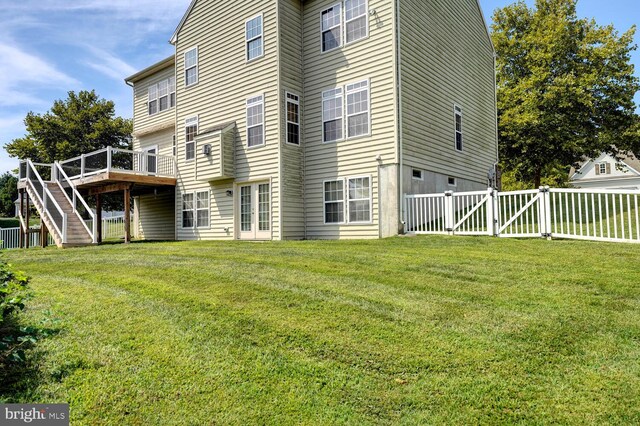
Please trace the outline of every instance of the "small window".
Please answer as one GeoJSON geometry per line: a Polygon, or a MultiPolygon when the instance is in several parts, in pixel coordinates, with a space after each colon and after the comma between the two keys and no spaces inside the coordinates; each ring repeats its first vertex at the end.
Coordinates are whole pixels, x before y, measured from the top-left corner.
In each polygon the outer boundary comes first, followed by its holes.
{"type": "Polygon", "coordinates": [[[252,147],[264,145],[264,98],[262,94],[258,96],[247,99],[246,105],[247,133],[247,143],[248,147],[252,147]]]}
{"type": "Polygon", "coordinates": [[[337,48],[341,46],[341,25],[342,7],[340,3],[321,12],[322,43],[322,52],[324,52],[337,48]]]}
{"type": "Polygon", "coordinates": [[[604,163],[598,163],[598,169],[599,173],[597,174],[604,174],[602,175],[611,174],[611,168],[610,164],[602,162],[604,163]]]}
{"type": "Polygon", "coordinates": [[[455,124],[455,146],[456,150],[461,151],[463,150],[463,138],[462,115],[462,109],[458,106],[454,106],[455,124]]]}
{"type": "Polygon", "coordinates": [[[248,61],[258,58],[263,56],[263,16],[259,15],[247,21],[245,25],[246,47],[246,56],[248,61]]]}
{"type": "Polygon", "coordinates": [[[189,50],[184,54],[184,60],[185,86],[190,86],[196,84],[198,81],[198,51],[197,47],[189,50]]]}
{"type": "Polygon", "coordinates": [[[158,85],[154,84],[148,87],[148,111],[149,115],[157,114],[158,110],[158,95],[157,86],[158,85]]]}
{"type": "Polygon", "coordinates": [[[367,0],[345,0],[345,10],[346,42],[347,44],[367,37],[368,33],[367,8],[367,0]]]}
{"type": "Polygon", "coordinates": [[[347,137],[350,138],[369,134],[369,85],[368,81],[363,81],[357,83],[346,85],[347,107],[347,137]]]}
{"type": "Polygon", "coordinates": [[[196,206],[195,204],[196,212],[196,225],[198,228],[209,227],[209,213],[210,209],[209,200],[209,191],[200,191],[196,193],[196,206]]]}
{"type": "Polygon", "coordinates": [[[454,177],[448,177],[448,185],[451,186],[457,186],[457,179],[454,177]]]}
{"type": "Polygon", "coordinates": [[[348,199],[349,223],[367,223],[371,221],[371,200],[370,177],[360,177],[356,178],[348,178],[348,199]]]}
{"type": "Polygon", "coordinates": [[[330,142],[343,139],[343,99],[342,88],[339,88],[323,92],[322,97],[323,141],[326,142],[330,142]]]}
{"type": "Polygon", "coordinates": [[[418,180],[423,180],[423,171],[418,169],[412,169],[412,178],[418,180]]]}
{"type": "Polygon", "coordinates": [[[300,145],[300,105],[298,96],[290,93],[286,93],[286,109],[287,131],[287,143],[296,145],[300,145]]]}
{"type": "Polygon", "coordinates": [[[182,195],[182,228],[194,228],[194,193],[186,193],[182,195]]]}
{"type": "Polygon", "coordinates": [[[172,140],[172,155],[175,157],[177,153],[176,154],[177,149],[176,144],[176,135],[173,135],[172,140]]]}
{"type": "Polygon", "coordinates": [[[170,77],[168,81],[169,85],[169,108],[171,108],[175,107],[176,103],[176,90],[175,77],[170,77]]]}
{"type": "Polygon", "coordinates": [[[185,159],[190,160],[195,158],[195,140],[198,130],[198,116],[192,117],[185,120],[185,159]]]}
{"type": "Polygon", "coordinates": [[[328,181],[324,183],[324,211],[325,223],[329,224],[344,223],[344,180],[342,180],[328,181]]]}

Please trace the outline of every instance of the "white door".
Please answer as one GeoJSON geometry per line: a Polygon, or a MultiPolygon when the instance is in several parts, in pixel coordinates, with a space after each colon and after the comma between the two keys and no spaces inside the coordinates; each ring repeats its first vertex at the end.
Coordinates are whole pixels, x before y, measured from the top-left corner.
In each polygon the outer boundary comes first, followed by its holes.
{"type": "Polygon", "coordinates": [[[146,157],[144,165],[147,173],[151,174],[155,174],[157,171],[157,154],[158,150],[157,146],[153,146],[145,149],[144,152],[146,153],[145,157],[146,157]]]}
{"type": "Polygon", "coordinates": [[[238,201],[239,235],[239,239],[271,239],[271,204],[270,183],[251,183],[253,184],[242,185],[238,187],[238,192],[237,203],[238,201]]]}

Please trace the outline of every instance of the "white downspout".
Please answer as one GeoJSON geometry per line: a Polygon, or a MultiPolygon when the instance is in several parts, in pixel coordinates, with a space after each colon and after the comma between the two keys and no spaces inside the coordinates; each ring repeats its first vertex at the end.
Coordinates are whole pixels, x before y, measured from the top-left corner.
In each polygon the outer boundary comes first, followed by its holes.
{"type": "Polygon", "coordinates": [[[401,31],[400,0],[396,0],[395,4],[396,12],[396,68],[397,80],[398,102],[398,118],[398,158],[399,168],[398,175],[399,181],[398,185],[399,213],[399,219],[402,225],[403,233],[405,232],[404,209],[404,192],[403,143],[403,118],[402,93],[401,42],[401,31]]]}

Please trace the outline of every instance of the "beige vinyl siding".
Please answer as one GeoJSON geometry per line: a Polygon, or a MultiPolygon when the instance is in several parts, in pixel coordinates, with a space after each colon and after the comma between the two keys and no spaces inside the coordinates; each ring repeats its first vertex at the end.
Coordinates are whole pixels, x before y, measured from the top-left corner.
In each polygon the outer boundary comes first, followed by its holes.
{"type": "Polygon", "coordinates": [[[169,156],[173,155],[172,151],[173,147],[173,137],[175,133],[174,127],[136,138],[136,145],[134,149],[143,150],[154,146],[158,146],[158,150],[157,154],[165,156],[169,156]]]}
{"type": "MultiPolygon", "coordinates": [[[[185,145],[184,122],[187,117],[198,116],[200,131],[224,122],[236,121],[238,133],[235,142],[235,182],[266,180],[271,180],[272,216],[272,234],[274,239],[280,239],[279,140],[278,136],[279,98],[278,88],[277,11],[277,1],[219,2],[201,0],[196,3],[177,36],[176,48],[177,122],[177,157],[179,174],[176,201],[176,219],[178,239],[188,239],[233,238],[233,197],[226,196],[226,190],[233,190],[233,182],[211,183],[200,182],[195,179],[195,161],[185,162],[185,145]],[[185,191],[211,188],[211,228],[207,230],[188,230],[181,227],[181,194],[185,191]],[[265,145],[249,149],[246,145],[246,99],[263,93],[266,131],[265,145]],[[263,13],[263,40],[264,56],[247,64],[245,46],[245,21],[263,13]],[[198,83],[188,87],[184,86],[184,52],[198,46],[198,83]],[[231,228],[229,235],[222,228],[231,228]]],[[[202,155],[203,141],[196,139],[195,156],[202,155]]]]}
{"type": "Polygon", "coordinates": [[[304,139],[302,133],[300,137],[300,146],[295,146],[286,143],[287,137],[286,104],[286,92],[300,96],[300,123],[304,112],[304,106],[302,102],[303,89],[302,54],[302,6],[300,0],[279,0],[279,15],[280,47],[279,51],[281,110],[280,129],[281,149],[281,159],[280,163],[282,182],[282,215],[283,239],[305,239],[304,212],[304,171],[303,167],[304,139]]]}
{"type": "Polygon", "coordinates": [[[150,85],[155,84],[170,77],[174,76],[174,66],[172,65],[134,84],[133,92],[134,94],[134,133],[143,132],[147,129],[160,125],[174,122],[175,118],[175,107],[163,111],[152,115],[148,114],[148,89],[150,85]]]}
{"type": "Polygon", "coordinates": [[[138,237],[147,240],[171,240],[175,239],[174,216],[175,218],[174,208],[175,190],[164,188],[158,190],[157,194],[144,195],[137,197],[135,201],[136,205],[135,211],[138,216],[137,220],[138,226],[138,237]]]}
{"type": "Polygon", "coordinates": [[[496,159],[496,120],[493,51],[476,0],[461,0],[454,3],[443,0],[402,0],[401,5],[401,57],[403,120],[403,152],[405,165],[468,180],[485,185],[487,173],[496,159]],[[463,113],[463,152],[455,150],[454,104],[461,106],[463,113]]]}
{"type": "Polygon", "coordinates": [[[377,10],[375,16],[367,15],[369,22],[369,37],[328,52],[321,53],[321,11],[337,3],[337,1],[317,0],[304,3],[304,73],[305,89],[303,101],[305,110],[303,128],[305,151],[305,203],[308,238],[375,238],[379,237],[378,214],[378,199],[385,196],[386,189],[379,193],[378,184],[378,165],[396,163],[396,101],[394,83],[394,13],[393,2],[388,0],[369,0],[368,8],[377,10]],[[369,78],[371,135],[329,143],[322,143],[322,91],[365,80],[369,78]],[[323,182],[328,179],[370,175],[372,182],[372,224],[324,225],[323,182]],[[381,161],[375,161],[379,154],[381,161]]]}

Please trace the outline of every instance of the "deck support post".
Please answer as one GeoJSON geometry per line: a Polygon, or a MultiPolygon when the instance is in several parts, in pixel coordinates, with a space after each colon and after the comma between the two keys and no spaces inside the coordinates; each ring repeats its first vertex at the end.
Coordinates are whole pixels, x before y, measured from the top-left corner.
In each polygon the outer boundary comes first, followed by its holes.
{"type": "Polygon", "coordinates": [[[131,192],[130,188],[124,188],[124,216],[125,244],[129,244],[131,240],[130,219],[131,210],[130,201],[131,192]]]}
{"type": "Polygon", "coordinates": [[[42,248],[46,248],[48,244],[48,230],[44,223],[44,222],[41,221],[40,238],[41,246],[42,248]]]}
{"type": "Polygon", "coordinates": [[[30,194],[26,193],[26,204],[25,223],[26,227],[25,234],[25,248],[29,249],[30,243],[30,236],[29,232],[30,228],[29,224],[30,222],[30,212],[29,199],[29,195],[30,194]]]}
{"type": "Polygon", "coordinates": [[[102,242],[102,235],[103,231],[102,226],[102,194],[96,194],[96,213],[95,217],[96,223],[97,237],[96,242],[101,245],[102,242]]]}
{"type": "MultiPolygon", "coordinates": [[[[24,211],[24,192],[25,192],[22,188],[19,192],[19,219],[23,219],[22,218],[24,211]]],[[[19,242],[18,246],[19,248],[23,248],[24,242],[24,229],[21,221],[20,220],[19,225],[19,242]]]]}

